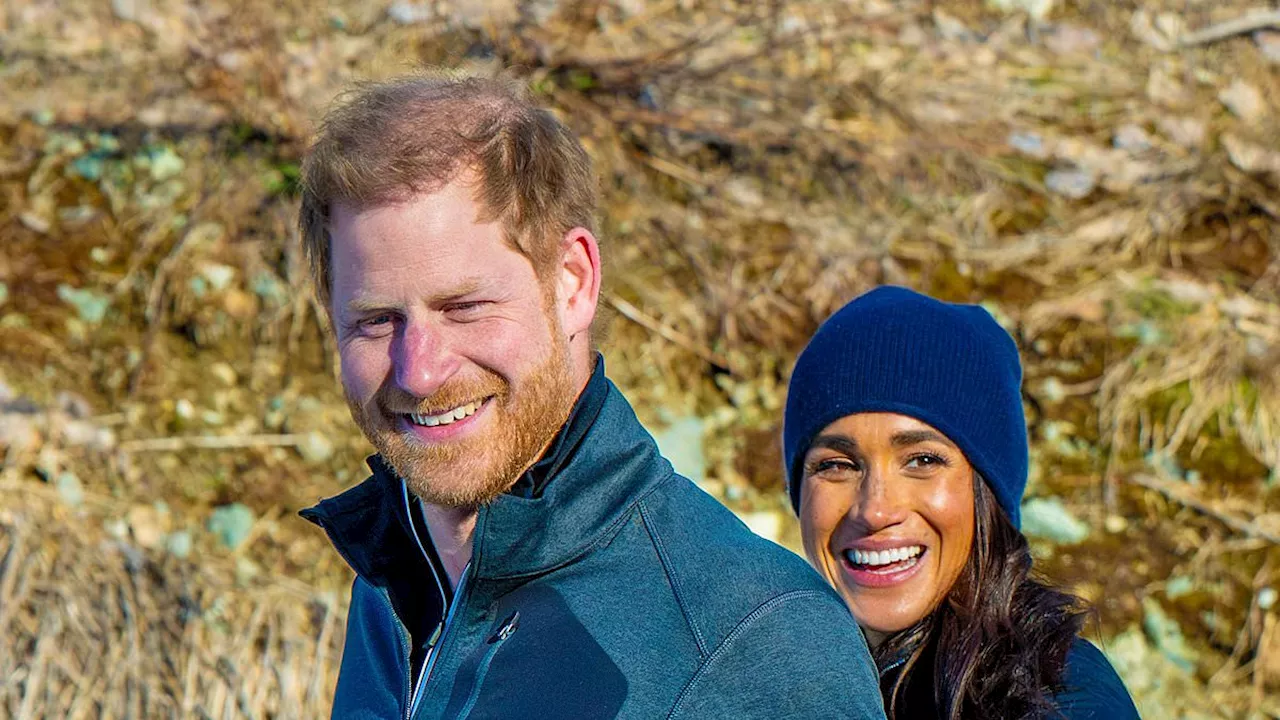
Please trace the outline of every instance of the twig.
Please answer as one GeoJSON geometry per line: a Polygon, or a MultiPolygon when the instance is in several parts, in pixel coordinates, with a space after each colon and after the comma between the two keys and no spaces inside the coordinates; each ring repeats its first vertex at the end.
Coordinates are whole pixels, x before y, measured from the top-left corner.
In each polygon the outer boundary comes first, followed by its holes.
{"type": "Polygon", "coordinates": [[[732,374],[732,369],[727,359],[698,343],[686,335],[669,327],[664,323],[650,316],[626,300],[609,293],[606,297],[608,302],[624,316],[642,326],[656,333],[668,341],[693,353],[704,360],[718,367],[728,369],[732,374]]]}
{"type": "Polygon", "coordinates": [[[1270,28],[1280,29],[1280,11],[1269,11],[1267,12],[1255,12],[1184,35],[1177,41],[1177,48],[1187,48],[1210,44],[1239,35],[1270,28]]]}
{"type": "Polygon", "coordinates": [[[1213,507],[1207,503],[1193,496],[1190,490],[1160,479],[1145,475],[1135,475],[1130,478],[1135,484],[1158,492],[1173,501],[1219,521],[1228,527],[1246,536],[1265,540],[1276,545],[1280,545],[1280,536],[1265,530],[1249,519],[1213,507]]]}
{"type": "Polygon", "coordinates": [[[295,447],[301,443],[305,436],[301,434],[257,434],[259,435],[197,436],[179,436],[141,439],[122,442],[119,446],[120,451],[126,453],[149,452],[170,452],[188,449],[235,449],[265,447],[295,447]]]}

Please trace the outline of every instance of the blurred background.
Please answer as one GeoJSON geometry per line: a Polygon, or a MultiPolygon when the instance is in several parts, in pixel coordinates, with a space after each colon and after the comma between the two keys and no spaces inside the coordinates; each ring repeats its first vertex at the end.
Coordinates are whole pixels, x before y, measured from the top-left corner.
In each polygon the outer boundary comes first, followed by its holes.
{"type": "Polygon", "coordinates": [[[882,282],[910,285],[944,299],[982,303],[1015,335],[1023,353],[1033,464],[1023,523],[1044,574],[1096,603],[1095,640],[1101,641],[1149,718],[1280,718],[1280,129],[1280,9],[1234,0],[527,0],[315,3],[244,0],[5,0],[0,16],[0,718],[325,718],[340,653],[350,574],[321,534],[295,512],[364,479],[367,445],[348,418],[294,228],[299,158],[324,107],[348,81],[399,74],[425,63],[493,70],[511,66],[582,136],[600,172],[606,282],[601,342],[608,368],[679,469],[740,514],[757,532],[798,549],[798,534],[782,490],[779,430],[789,364],[821,319],[854,295],[882,282]]]}

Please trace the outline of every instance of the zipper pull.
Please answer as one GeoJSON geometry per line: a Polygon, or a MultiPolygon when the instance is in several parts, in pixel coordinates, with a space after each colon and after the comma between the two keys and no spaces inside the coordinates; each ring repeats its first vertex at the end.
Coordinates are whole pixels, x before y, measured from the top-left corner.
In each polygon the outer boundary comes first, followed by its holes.
{"type": "Polygon", "coordinates": [[[519,621],[519,613],[517,610],[503,623],[501,628],[490,636],[487,642],[491,644],[507,640],[515,632],[518,627],[519,621]]]}
{"type": "Polygon", "coordinates": [[[433,648],[439,640],[441,636],[443,628],[443,622],[436,625],[436,627],[430,636],[427,642],[427,647],[429,650],[433,648]]]}

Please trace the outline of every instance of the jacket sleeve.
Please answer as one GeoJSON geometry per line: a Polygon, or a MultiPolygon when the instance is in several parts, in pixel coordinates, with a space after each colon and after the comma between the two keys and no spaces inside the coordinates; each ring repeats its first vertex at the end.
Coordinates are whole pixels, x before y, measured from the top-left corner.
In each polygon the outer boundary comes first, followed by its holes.
{"type": "Polygon", "coordinates": [[[805,720],[842,719],[881,720],[885,718],[876,672],[863,636],[844,604],[828,592],[802,589],[774,598],[747,616],[707,657],[681,694],[667,718],[674,720],[745,718],[805,720]]]}
{"type": "Polygon", "coordinates": [[[1064,690],[1054,697],[1062,718],[1066,720],[1139,720],[1139,715],[1132,699],[1123,682],[1113,667],[1100,650],[1086,640],[1078,637],[1067,655],[1067,664],[1063,679],[1064,690]]]}
{"type": "Polygon", "coordinates": [[[408,667],[407,646],[389,601],[384,594],[358,576],[353,584],[344,647],[331,715],[334,720],[382,720],[404,716],[408,692],[408,667]]]}

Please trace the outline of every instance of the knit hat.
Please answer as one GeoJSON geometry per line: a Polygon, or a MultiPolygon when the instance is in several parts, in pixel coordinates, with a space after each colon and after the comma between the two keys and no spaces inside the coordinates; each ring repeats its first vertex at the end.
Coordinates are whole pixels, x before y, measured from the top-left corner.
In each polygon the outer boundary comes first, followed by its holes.
{"type": "Polygon", "coordinates": [[[815,436],[832,421],[861,412],[890,412],[909,416],[933,426],[955,443],[985,481],[1015,527],[1020,527],[1020,504],[1028,473],[1028,442],[1020,390],[1022,372],[1017,347],[1008,333],[981,306],[946,303],[901,287],[885,286],[860,295],[825,321],[799,356],[790,378],[784,418],[783,444],[787,482],[793,507],[798,512],[802,460],[815,436]]]}

